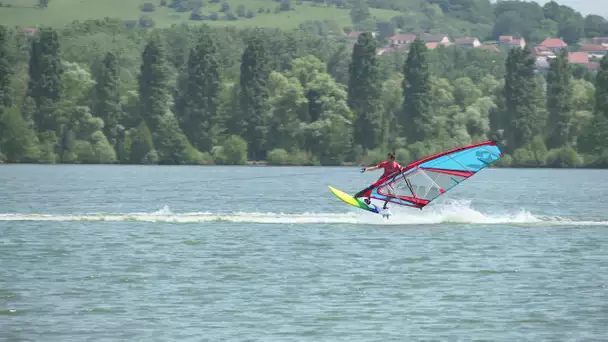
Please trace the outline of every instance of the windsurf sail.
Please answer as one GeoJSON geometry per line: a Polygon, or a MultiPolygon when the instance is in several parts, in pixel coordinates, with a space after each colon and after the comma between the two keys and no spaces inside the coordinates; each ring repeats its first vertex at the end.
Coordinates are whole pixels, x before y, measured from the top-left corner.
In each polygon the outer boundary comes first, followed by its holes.
{"type": "Polygon", "coordinates": [[[372,198],[421,209],[446,192],[491,164],[502,158],[503,154],[495,141],[487,141],[480,143],[458,148],[436,154],[412,163],[405,167],[398,173],[380,179],[359,196],[372,198]]]}

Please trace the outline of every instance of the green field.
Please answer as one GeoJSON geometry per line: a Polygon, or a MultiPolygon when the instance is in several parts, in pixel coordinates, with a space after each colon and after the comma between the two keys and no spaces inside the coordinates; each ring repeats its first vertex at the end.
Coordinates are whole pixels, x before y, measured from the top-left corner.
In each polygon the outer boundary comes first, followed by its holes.
{"type": "MultiPolygon", "coordinates": [[[[139,6],[146,2],[158,3],[160,1],[140,0],[50,0],[49,7],[45,9],[36,8],[37,0],[0,0],[4,4],[10,4],[14,7],[0,7],[0,21],[3,25],[27,27],[42,26],[63,26],[75,20],[100,19],[107,17],[129,20],[137,20],[143,13],[155,21],[157,27],[168,27],[172,25],[187,22],[195,25],[203,23],[211,25],[246,27],[251,26],[285,28],[296,28],[302,23],[309,20],[333,20],[343,27],[351,25],[349,10],[332,7],[315,6],[308,4],[294,5],[295,10],[287,12],[273,13],[278,3],[271,0],[228,0],[232,11],[236,12],[237,5],[243,4],[247,10],[252,10],[256,16],[251,19],[240,18],[236,21],[188,21],[189,12],[176,12],[170,8],[157,6],[156,11],[144,13],[140,11],[139,6]],[[257,14],[259,8],[269,8],[271,13],[257,14]]],[[[375,9],[371,9],[372,16],[378,19],[388,19],[401,13],[396,11],[375,9]]],[[[221,4],[211,4],[206,1],[203,13],[219,12],[221,4]]]]}

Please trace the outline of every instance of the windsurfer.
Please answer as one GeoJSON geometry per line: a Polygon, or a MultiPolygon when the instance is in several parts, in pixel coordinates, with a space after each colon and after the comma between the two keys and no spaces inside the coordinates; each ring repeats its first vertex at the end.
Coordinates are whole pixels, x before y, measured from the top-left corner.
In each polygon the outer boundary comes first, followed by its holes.
{"type": "MultiPolygon", "coordinates": [[[[387,159],[376,166],[363,168],[361,170],[362,173],[368,171],[374,171],[378,169],[384,169],[384,172],[378,180],[385,178],[385,177],[393,175],[401,171],[403,168],[400,164],[395,161],[395,153],[392,152],[387,154],[387,159]]],[[[357,193],[354,197],[361,197],[364,193],[374,187],[371,185],[357,193]]],[[[383,209],[388,209],[387,206],[388,201],[384,202],[383,209]]],[[[394,190],[390,184],[389,187],[389,193],[392,193],[394,190]]],[[[368,205],[370,202],[369,196],[364,200],[368,205]]]]}

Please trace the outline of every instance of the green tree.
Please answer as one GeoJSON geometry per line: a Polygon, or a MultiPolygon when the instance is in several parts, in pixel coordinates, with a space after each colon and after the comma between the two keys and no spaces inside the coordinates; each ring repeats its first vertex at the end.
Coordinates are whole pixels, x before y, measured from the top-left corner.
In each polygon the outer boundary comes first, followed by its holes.
{"type": "Polygon", "coordinates": [[[137,164],[154,164],[158,162],[158,156],[156,151],[155,151],[151,133],[144,119],[142,120],[138,127],[132,130],[130,134],[130,151],[129,162],[137,164]]]}
{"type": "Polygon", "coordinates": [[[194,162],[199,156],[199,152],[192,147],[181,129],[175,116],[169,109],[169,81],[168,68],[164,50],[159,37],[155,35],[149,41],[144,50],[139,83],[140,109],[141,116],[146,122],[152,133],[153,142],[156,149],[159,163],[166,164],[181,164],[194,162]]]}
{"type": "Polygon", "coordinates": [[[608,55],[603,57],[600,63],[600,68],[596,76],[595,83],[596,92],[595,99],[596,100],[594,117],[590,120],[588,125],[584,128],[582,136],[579,143],[581,150],[593,154],[591,165],[600,166],[608,166],[608,55]]]}
{"type": "Polygon", "coordinates": [[[7,28],[4,26],[0,26],[0,115],[2,112],[2,107],[11,107],[11,83],[12,71],[9,59],[9,37],[7,28]]]}
{"type": "Polygon", "coordinates": [[[596,100],[596,104],[595,106],[597,115],[601,116],[608,119],[608,55],[605,55],[602,59],[600,63],[600,69],[596,76],[595,85],[596,91],[595,96],[596,100]]]}
{"type": "Polygon", "coordinates": [[[162,164],[167,164],[171,165],[192,163],[193,161],[191,153],[196,154],[180,127],[178,122],[173,113],[168,112],[160,118],[159,125],[154,144],[159,155],[159,162],[162,164]]]}
{"type": "Polygon", "coordinates": [[[63,72],[63,68],[60,57],[60,51],[59,38],[57,32],[51,28],[41,28],[39,32],[39,37],[32,42],[32,47],[30,55],[29,72],[28,95],[33,98],[38,108],[35,114],[34,119],[39,131],[46,131],[54,129],[56,123],[53,114],[53,105],[59,101],[61,94],[61,76],[63,72]]]}
{"type": "Polygon", "coordinates": [[[277,72],[272,72],[270,78],[273,114],[270,119],[269,123],[268,146],[271,148],[277,148],[289,150],[296,148],[298,142],[296,138],[299,130],[302,114],[307,109],[305,106],[308,102],[304,94],[304,89],[295,77],[288,78],[277,72]]]}
{"type": "Polygon", "coordinates": [[[216,130],[217,126],[215,122],[217,118],[219,104],[218,100],[221,89],[221,81],[220,76],[221,68],[218,51],[215,40],[207,29],[199,35],[199,39],[195,46],[190,53],[185,73],[185,81],[178,93],[178,105],[176,113],[185,134],[195,147],[201,151],[210,151],[217,134],[216,130]]]}
{"type": "Polygon", "coordinates": [[[349,77],[349,63],[351,57],[346,44],[340,44],[337,49],[330,57],[327,64],[327,73],[331,75],[336,81],[347,86],[349,77]]]}
{"type": "Polygon", "coordinates": [[[93,89],[95,82],[90,72],[84,67],[78,63],[65,61],[62,61],[63,72],[61,77],[62,93],[62,98],[60,102],[61,106],[88,105],[92,102],[89,100],[91,93],[91,89],[93,89]]]}
{"type": "Polygon", "coordinates": [[[95,163],[106,164],[115,163],[117,160],[116,152],[102,131],[97,131],[91,135],[92,146],[94,153],[95,163]]]}
{"type": "Polygon", "coordinates": [[[38,161],[40,150],[39,152],[38,140],[35,133],[23,118],[18,108],[14,107],[4,111],[0,116],[0,148],[4,153],[8,162],[34,162],[38,161]]]}
{"type": "Polygon", "coordinates": [[[355,0],[352,4],[352,8],[350,12],[351,19],[352,23],[357,24],[362,22],[369,18],[371,15],[370,11],[367,4],[365,0],[355,0]]]}
{"type": "Polygon", "coordinates": [[[381,98],[383,105],[381,142],[380,148],[387,151],[387,149],[394,150],[402,145],[403,138],[398,130],[397,118],[399,117],[403,109],[403,93],[401,87],[403,81],[401,77],[395,77],[383,82],[383,89],[381,98]]]}
{"type": "Polygon", "coordinates": [[[240,83],[240,118],[235,118],[244,124],[240,132],[232,132],[241,134],[248,144],[248,155],[250,159],[257,160],[262,160],[265,158],[267,133],[267,126],[270,109],[270,96],[268,87],[270,70],[269,65],[269,57],[265,44],[256,33],[249,41],[242,57],[240,83]]]}
{"type": "Polygon", "coordinates": [[[302,125],[306,149],[319,158],[322,165],[338,165],[344,161],[348,154],[353,142],[353,114],[347,103],[347,93],[343,86],[335,82],[335,80],[326,74],[319,74],[317,78],[309,84],[308,94],[312,93],[316,94],[314,101],[314,105],[318,108],[318,118],[309,124],[302,125]]]}
{"type": "Polygon", "coordinates": [[[549,149],[561,147],[571,142],[570,131],[570,125],[572,113],[572,90],[571,79],[572,77],[568,61],[567,51],[564,51],[551,61],[550,68],[547,77],[547,106],[549,114],[548,126],[549,134],[547,144],[549,149]]]}
{"type": "Polygon", "coordinates": [[[482,96],[482,92],[473,82],[470,78],[466,77],[462,77],[457,79],[453,82],[453,93],[455,101],[463,110],[474,103],[478,99],[482,96]]]}
{"type": "Polygon", "coordinates": [[[375,40],[370,33],[366,32],[360,35],[353,49],[352,58],[349,68],[348,101],[349,106],[355,114],[355,121],[354,142],[364,148],[369,149],[376,148],[380,141],[381,125],[381,116],[382,107],[380,101],[381,89],[382,85],[380,77],[378,62],[376,56],[376,45],[375,40]]]}
{"type": "Polygon", "coordinates": [[[584,20],[584,30],[587,37],[593,37],[604,36],[608,35],[608,20],[603,17],[599,15],[589,14],[584,20]]]}
{"type": "Polygon", "coordinates": [[[105,124],[103,130],[105,135],[113,146],[117,146],[121,127],[119,127],[123,117],[120,99],[120,82],[118,72],[117,57],[109,51],[99,65],[95,78],[96,83],[93,90],[93,97],[91,109],[93,115],[97,117],[102,118],[105,124]]]}
{"type": "Polygon", "coordinates": [[[216,161],[221,164],[234,165],[242,165],[247,163],[248,145],[246,141],[242,138],[236,135],[231,135],[226,140],[223,145],[218,148],[215,152],[216,161]]]}
{"type": "Polygon", "coordinates": [[[427,48],[420,39],[416,39],[410,46],[408,56],[404,66],[403,95],[404,99],[403,104],[403,112],[398,120],[409,143],[413,143],[433,137],[433,115],[431,109],[431,84],[429,66],[427,59],[427,48]]]}
{"type": "Polygon", "coordinates": [[[542,103],[539,103],[539,92],[541,91],[539,82],[535,77],[535,59],[531,56],[529,48],[527,47],[523,49],[518,48],[510,50],[506,63],[506,71],[504,92],[506,113],[507,120],[505,129],[507,138],[507,147],[509,151],[513,151],[522,146],[529,144],[534,136],[543,131],[544,125],[539,118],[543,112],[542,103]]]}
{"type": "Polygon", "coordinates": [[[142,61],[139,78],[139,93],[140,113],[141,117],[145,119],[148,126],[152,132],[157,132],[161,119],[169,109],[167,103],[169,99],[168,86],[169,79],[168,78],[168,69],[164,51],[159,36],[155,34],[148,42],[145,47],[142,56],[142,61]]]}

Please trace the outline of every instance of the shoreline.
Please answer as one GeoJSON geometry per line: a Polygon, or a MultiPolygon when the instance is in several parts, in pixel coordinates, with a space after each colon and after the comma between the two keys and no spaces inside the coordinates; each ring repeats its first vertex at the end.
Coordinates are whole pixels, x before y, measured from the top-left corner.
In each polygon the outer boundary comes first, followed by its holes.
{"type": "MultiPolygon", "coordinates": [[[[340,167],[349,168],[362,167],[366,165],[362,164],[350,163],[345,163],[341,165],[287,165],[273,164],[263,161],[251,161],[246,164],[233,165],[235,164],[140,164],[106,163],[20,163],[0,162],[0,166],[7,165],[32,165],[73,166],[92,166],[94,165],[101,166],[168,166],[211,167],[291,167],[314,168],[335,168],[340,167]]],[[[585,170],[608,170],[608,167],[598,167],[588,166],[570,167],[526,166],[501,166],[489,165],[487,169],[541,169],[564,170],[584,169],[585,170]]]]}

